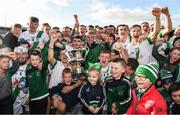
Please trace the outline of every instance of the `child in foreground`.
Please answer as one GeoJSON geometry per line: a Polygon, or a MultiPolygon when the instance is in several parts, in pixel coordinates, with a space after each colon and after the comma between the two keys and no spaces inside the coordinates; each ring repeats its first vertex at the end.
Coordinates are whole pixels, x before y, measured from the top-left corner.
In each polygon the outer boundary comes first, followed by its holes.
{"type": "Polygon", "coordinates": [[[87,83],[84,84],[81,88],[79,92],[78,98],[79,97],[83,105],[83,106],[82,110],[84,114],[101,114],[103,110],[102,110],[106,100],[105,90],[103,86],[101,85],[99,81],[100,77],[100,71],[99,73],[100,68],[96,68],[92,66],[89,70],[88,73],[88,79],[87,83]]]}
{"type": "Polygon", "coordinates": [[[167,107],[165,99],[163,98],[159,92],[155,87],[154,85],[157,79],[158,67],[159,66],[155,63],[151,63],[147,64],[141,65],[136,69],[135,76],[135,80],[137,84],[137,88],[133,90],[133,99],[131,104],[129,108],[128,109],[127,114],[167,114],[167,107]]]}
{"type": "Polygon", "coordinates": [[[126,68],[126,63],[124,59],[120,58],[115,58],[117,59],[112,60],[111,65],[111,75],[113,75],[109,77],[112,78],[105,81],[105,86],[107,98],[107,103],[108,109],[107,107],[108,114],[125,114],[127,110],[131,103],[132,98],[131,85],[130,81],[124,76],[124,75],[126,68]]]}

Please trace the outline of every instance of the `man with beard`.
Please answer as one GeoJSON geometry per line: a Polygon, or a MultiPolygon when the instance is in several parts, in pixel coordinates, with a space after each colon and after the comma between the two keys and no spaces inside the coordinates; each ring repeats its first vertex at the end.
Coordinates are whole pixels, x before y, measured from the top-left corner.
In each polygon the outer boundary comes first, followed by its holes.
{"type": "Polygon", "coordinates": [[[15,47],[14,52],[16,53],[17,59],[19,62],[19,67],[15,74],[12,76],[12,80],[13,96],[13,102],[14,114],[22,114],[23,112],[23,108],[22,106],[24,101],[24,97],[27,95],[26,92],[27,91],[25,87],[25,82],[26,84],[25,79],[26,75],[25,74],[25,70],[27,65],[28,53],[27,49],[22,46],[17,46],[19,47],[15,47]]]}

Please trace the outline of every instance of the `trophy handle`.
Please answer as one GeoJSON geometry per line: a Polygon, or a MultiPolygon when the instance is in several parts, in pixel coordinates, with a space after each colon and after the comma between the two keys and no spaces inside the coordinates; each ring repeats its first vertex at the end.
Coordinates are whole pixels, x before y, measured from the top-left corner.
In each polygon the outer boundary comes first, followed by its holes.
{"type": "Polygon", "coordinates": [[[71,58],[72,56],[71,57],[68,51],[67,52],[66,50],[65,54],[68,58],[68,62],[69,62],[73,59],[71,58]]]}

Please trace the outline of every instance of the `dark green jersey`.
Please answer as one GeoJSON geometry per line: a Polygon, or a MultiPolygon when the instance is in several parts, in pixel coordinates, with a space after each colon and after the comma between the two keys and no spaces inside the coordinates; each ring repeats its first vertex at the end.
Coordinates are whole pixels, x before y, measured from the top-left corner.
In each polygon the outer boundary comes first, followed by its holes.
{"type": "Polygon", "coordinates": [[[111,78],[113,79],[108,79],[105,83],[106,94],[107,98],[108,110],[111,114],[112,110],[112,105],[114,102],[118,110],[118,114],[125,114],[127,110],[130,105],[132,100],[132,96],[131,85],[128,79],[127,80],[124,76],[120,76],[122,77],[118,80],[115,80],[112,76],[111,78]]]}
{"type": "Polygon", "coordinates": [[[26,70],[27,79],[27,83],[29,88],[30,99],[31,101],[35,100],[39,100],[47,96],[48,96],[48,88],[46,82],[46,69],[44,68],[41,70],[32,66],[31,64],[28,64],[26,70]]]}
{"type": "Polygon", "coordinates": [[[172,102],[172,99],[170,94],[169,91],[165,90],[163,87],[159,87],[161,88],[158,88],[158,90],[164,98],[165,99],[168,106],[169,107],[172,102]]]}
{"type": "Polygon", "coordinates": [[[87,69],[87,65],[89,61],[91,63],[95,63],[99,62],[99,59],[98,58],[100,54],[100,52],[103,48],[104,49],[106,48],[101,44],[97,44],[93,43],[89,48],[88,46],[87,52],[88,52],[86,56],[86,58],[85,65],[87,69]]]}
{"type": "Polygon", "coordinates": [[[180,64],[178,62],[174,63],[170,63],[170,58],[168,57],[162,56],[164,55],[159,54],[158,49],[160,46],[161,45],[156,46],[154,45],[152,53],[153,57],[158,61],[159,65],[159,70],[161,71],[163,69],[170,71],[173,76],[174,80],[177,82],[179,82],[180,80],[180,64]]]}

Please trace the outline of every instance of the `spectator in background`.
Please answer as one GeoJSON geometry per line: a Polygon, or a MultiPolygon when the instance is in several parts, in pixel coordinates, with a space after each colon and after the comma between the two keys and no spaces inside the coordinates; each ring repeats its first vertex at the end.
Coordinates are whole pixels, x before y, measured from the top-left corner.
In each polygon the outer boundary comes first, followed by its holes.
{"type": "Polygon", "coordinates": [[[49,31],[51,30],[51,26],[47,23],[43,23],[42,26],[42,30],[48,34],[49,36],[49,31]]]}
{"type": "Polygon", "coordinates": [[[115,35],[113,34],[104,34],[102,35],[106,35],[106,39],[104,40],[106,49],[110,51],[111,51],[111,49],[113,45],[116,41],[115,39],[115,35]]]}
{"type": "Polygon", "coordinates": [[[109,25],[108,30],[109,28],[109,33],[112,34],[116,34],[116,29],[114,25],[109,25]]]}
{"type": "Polygon", "coordinates": [[[100,54],[100,51],[103,49],[105,49],[105,46],[102,44],[96,44],[95,41],[94,42],[96,35],[95,37],[95,33],[91,32],[89,32],[87,36],[87,48],[86,48],[88,52],[86,56],[85,65],[86,69],[87,67],[88,62],[92,63],[96,63],[100,60],[98,58],[100,54]]]}
{"type": "Polygon", "coordinates": [[[60,31],[60,28],[56,26],[51,29],[55,31],[55,32],[60,31]]]}
{"type": "Polygon", "coordinates": [[[150,33],[150,29],[149,24],[148,22],[143,22],[142,24],[141,22],[142,34],[146,36],[150,33]]]}
{"type": "Polygon", "coordinates": [[[169,108],[171,103],[172,103],[172,99],[170,93],[169,94],[169,89],[170,85],[174,83],[173,75],[171,74],[172,73],[166,70],[160,72],[161,74],[162,79],[161,77],[162,85],[162,87],[158,88],[159,91],[166,101],[167,107],[167,112],[169,112],[169,108]]]}
{"type": "Polygon", "coordinates": [[[18,43],[19,46],[23,46],[25,48],[29,49],[30,47],[29,42],[25,40],[23,38],[21,39],[20,40],[18,43]]]}
{"type": "Polygon", "coordinates": [[[94,26],[93,25],[89,25],[88,28],[88,32],[94,32],[94,26]]]}
{"type": "Polygon", "coordinates": [[[161,55],[158,51],[158,49],[160,45],[154,45],[152,54],[154,57],[158,62],[160,67],[159,70],[161,70],[159,71],[166,70],[170,71],[173,76],[173,77],[175,81],[180,81],[180,72],[179,70],[180,66],[179,68],[180,53],[180,49],[179,47],[175,47],[170,50],[168,56],[168,57],[161,55]]]}
{"type": "Polygon", "coordinates": [[[179,114],[180,112],[180,108],[179,110],[180,106],[180,82],[176,82],[171,85],[169,91],[170,89],[170,93],[174,102],[170,105],[170,114],[179,114]]]}
{"type": "Polygon", "coordinates": [[[127,79],[128,78],[131,82],[134,82],[135,73],[134,75],[135,71],[139,65],[138,61],[137,60],[133,58],[129,58],[127,63],[125,75],[127,79]]]}
{"type": "Polygon", "coordinates": [[[6,34],[2,40],[3,40],[3,44],[7,46],[9,49],[9,51],[13,51],[15,47],[19,46],[18,45],[18,41],[19,37],[20,36],[22,31],[22,27],[21,24],[15,23],[17,24],[15,24],[12,26],[10,31],[6,34]]]}
{"type": "Polygon", "coordinates": [[[67,26],[63,28],[63,33],[62,31],[63,37],[63,41],[67,43],[67,44],[71,43],[71,39],[70,38],[72,30],[70,27],[67,26]]]}
{"type": "Polygon", "coordinates": [[[175,39],[177,39],[177,37],[180,37],[180,25],[178,25],[175,29],[173,33],[173,37],[172,35],[171,37],[168,41],[168,42],[170,46],[170,48],[173,47],[175,39]]]}
{"type": "Polygon", "coordinates": [[[80,31],[79,29],[80,34],[82,37],[84,42],[88,41],[87,40],[86,34],[87,30],[85,25],[80,25],[80,31]]]}

